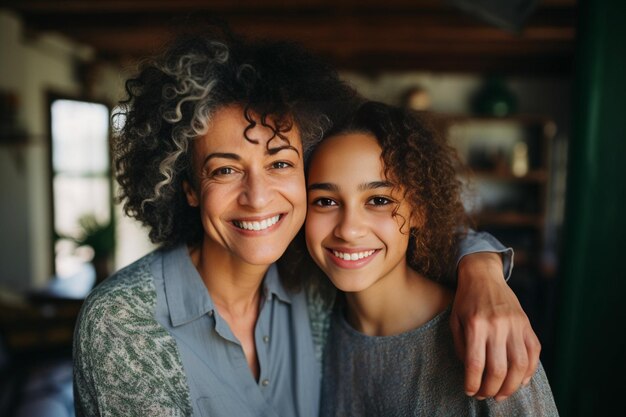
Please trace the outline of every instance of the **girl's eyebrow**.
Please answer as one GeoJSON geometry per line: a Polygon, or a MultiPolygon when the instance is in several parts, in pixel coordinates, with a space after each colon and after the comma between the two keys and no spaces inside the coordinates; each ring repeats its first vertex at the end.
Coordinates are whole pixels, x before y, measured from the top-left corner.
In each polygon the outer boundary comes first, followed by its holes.
{"type": "MultiPolygon", "coordinates": [[[[377,189],[382,188],[392,188],[393,184],[387,181],[374,181],[372,182],[364,183],[359,185],[358,188],[359,191],[365,191],[377,189]]],[[[330,183],[315,183],[308,186],[307,191],[318,190],[334,192],[339,192],[339,188],[336,184],[330,183]]]]}
{"type": "Polygon", "coordinates": [[[387,181],[373,181],[375,182],[364,183],[359,185],[358,188],[359,191],[364,191],[377,189],[382,188],[392,188],[393,184],[387,181]]]}
{"type": "Polygon", "coordinates": [[[308,191],[317,190],[328,191],[333,192],[337,192],[339,191],[339,187],[335,184],[329,183],[316,183],[309,185],[307,188],[308,191]]]}

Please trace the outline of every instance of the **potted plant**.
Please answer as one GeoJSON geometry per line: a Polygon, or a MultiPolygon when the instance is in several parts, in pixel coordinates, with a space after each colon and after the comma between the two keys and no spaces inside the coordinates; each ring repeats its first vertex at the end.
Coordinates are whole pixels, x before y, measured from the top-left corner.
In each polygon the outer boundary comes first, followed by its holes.
{"type": "Polygon", "coordinates": [[[103,281],[110,274],[112,259],[115,248],[115,230],[114,223],[110,221],[106,223],[100,223],[93,215],[89,214],[81,217],[79,221],[81,232],[79,236],[71,239],[79,246],[88,246],[92,248],[94,253],[93,257],[91,261],[94,267],[96,275],[96,285],[103,281]]]}

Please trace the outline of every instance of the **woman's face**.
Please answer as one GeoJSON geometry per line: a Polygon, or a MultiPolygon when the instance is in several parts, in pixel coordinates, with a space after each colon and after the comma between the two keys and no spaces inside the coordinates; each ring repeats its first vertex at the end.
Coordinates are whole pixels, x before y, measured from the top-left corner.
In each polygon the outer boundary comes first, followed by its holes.
{"type": "Polygon", "coordinates": [[[197,186],[185,182],[185,191],[189,205],[200,207],[201,218],[205,234],[203,246],[221,259],[256,265],[268,265],[276,261],[284,252],[303,224],[306,212],[306,196],[301,143],[299,133],[295,127],[285,133],[288,143],[277,136],[273,138],[273,131],[258,124],[247,132],[247,137],[256,140],[256,144],[244,139],[244,131],[249,125],[240,106],[229,106],[216,111],[207,134],[193,141],[193,165],[197,186]]]}
{"type": "Polygon", "coordinates": [[[338,288],[348,292],[364,291],[395,278],[403,279],[405,275],[406,258],[411,222],[411,211],[408,203],[402,198],[402,192],[385,179],[380,145],[372,135],[360,133],[339,134],[324,140],[315,151],[308,173],[308,213],[306,221],[306,238],[308,250],[316,262],[338,288]]]}

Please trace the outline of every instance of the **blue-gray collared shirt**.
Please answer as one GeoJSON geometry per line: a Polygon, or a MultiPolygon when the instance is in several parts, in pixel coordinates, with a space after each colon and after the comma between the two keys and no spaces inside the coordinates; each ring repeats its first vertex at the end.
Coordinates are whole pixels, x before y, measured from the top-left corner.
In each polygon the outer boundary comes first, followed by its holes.
{"type": "Polygon", "coordinates": [[[263,299],[255,329],[255,341],[260,368],[260,378],[255,380],[248,366],[242,347],[213,304],[211,297],[189,256],[186,246],[181,246],[157,256],[151,266],[157,294],[156,319],[176,340],[185,372],[195,416],[227,417],[264,416],[318,416],[321,372],[320,365],[315,359],[305,295],[286,291],[281,284],[275,264],[268,270],[263,283],[263,299]]]}

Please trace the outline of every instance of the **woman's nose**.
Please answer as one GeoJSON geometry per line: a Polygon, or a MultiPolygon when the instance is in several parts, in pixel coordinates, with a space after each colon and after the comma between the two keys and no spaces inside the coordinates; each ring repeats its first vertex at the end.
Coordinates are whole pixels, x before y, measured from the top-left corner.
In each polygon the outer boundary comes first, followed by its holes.
{"type": "Polygon", "coordinates": [[[241,205],[250,207],[257,210],[262,209],[272,202],[274,194],[274,189],[264,175],[256,173],[248,175],[245,180],[241,192],[240,192],[238,201],[241,205]]]}

